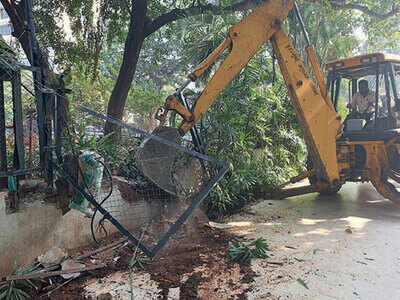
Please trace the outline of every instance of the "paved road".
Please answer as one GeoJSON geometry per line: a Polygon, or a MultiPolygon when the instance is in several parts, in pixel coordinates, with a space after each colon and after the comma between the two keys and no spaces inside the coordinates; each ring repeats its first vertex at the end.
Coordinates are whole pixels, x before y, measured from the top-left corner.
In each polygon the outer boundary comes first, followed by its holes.
{"type": "MultiPolygon", "coordinates": [[[[380,299],[400,299],[400,206],[381,198],[370,184],[346,184],[337,196],[322,197],[317,194],[306,195],[283,200],[260,200],[257,204],[247,207],[240,213],[229,218],[228,223],[218,225],[226,230],[251,240],[263,236],[270,245],[270,258],[263,260],[252,260],[252,268],[257,274],[252,283],[244,285],[241,290],[247,290],[247,299],[291,299],[295,300],[308,299],[313,300],[336,299],[350,300],[355,299],[371,300],[380,299]]],[[[109,277],[87,283],[86,292],[94,296],[104,292],[110,292],[119,299],[130,299],[128,273],[118,272],[109,277]]],[[[157,282],[151,281],[148,274],[141,272],[133,274],[135,299],[158,299],[160,290],[157,282]]],[[[199,299],[236,299],[228,280],[239,281],[244,274],[237,272],[236,277],[229,273],[211,276],[208,282],[212,293],[214,280],[220,290],[225,290],[226,298],[217,295],[199,299]]],[[[180,299],[180,287],[170,290],[168,299],[180,299]]],[[[202,271],[204,276],[212,272],[203,266],[202,271]]]]}
{"type": "Polygon", "coordinates": [[[273,256],[269,261],[284,262],[283,266],[269,264],[265,261],[253,260],[253,268],[260,275],[248,296],[252,299],[312,299],[400,299],[400,206],[382,198],[370,184],[346,184],[338,195],[324,197],[314,194],[296,197],[285,200],[266,200],[248,208],[246,212],[232,217],[229,224],[234,226],[231,230],[238,234],[242,234],[251,238],[263,237],[270,243],[273,256]],[[299,281],[303,281],[309,289],[306,289],[299,281]]]}

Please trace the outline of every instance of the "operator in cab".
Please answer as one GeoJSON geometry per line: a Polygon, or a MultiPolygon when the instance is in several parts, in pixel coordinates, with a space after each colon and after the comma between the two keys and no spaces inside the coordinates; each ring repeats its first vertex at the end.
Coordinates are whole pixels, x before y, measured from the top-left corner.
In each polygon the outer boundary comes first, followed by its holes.
{"type": "Polygon", "coordinates": [[[375,100],[375,96],[374,92],[370,91],[369,87],[368,82],[367,80],[360,80],[358,84],[359,90],[357,93],[355,93],[353,97],[351,106],[349,107],[352,112],[359,112],[357,113],[365,114],[370,113],[374,111],[375,100]]]}

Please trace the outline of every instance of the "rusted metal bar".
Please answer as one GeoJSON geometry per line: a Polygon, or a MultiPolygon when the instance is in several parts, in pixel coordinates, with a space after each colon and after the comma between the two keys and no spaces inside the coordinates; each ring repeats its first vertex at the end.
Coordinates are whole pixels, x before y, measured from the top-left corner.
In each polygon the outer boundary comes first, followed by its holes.
{"type": "Polygon", "coordinates": [[[96,270],[97,269],[106,267],[106,264],[102,263],[103,264],[99,264],[87,267],[81,268],[74,268],[67,270],[56,271],[46,272],[40,272],[31,274],[21,275],[14,275],[1,278],[0,277],[0,281],[7,281],[16,280],[29,279],[44,278],[53,276],[57,276],[63,274],[80,273],[80,272],[96,270]]]}
{"type": "Polygon", "coordinates": [[[10,171],[0,171],[0,177],[17,176],[21,176],[29,174],[36,173],[40,172],[42,170],[39,168],[34,168],[30,169],[26,169],[10,171]]]}
{"type": "Polygon", "coordinates": [[[282,199],[295,196],[300,195],[322,191],[318,187],[311,185],[307,185],[307,186],[291,188],[287,189],[281,189],[277,190],[272,193],[272,197],[276,197],[277,198],[282,199]]]}
{"type": "MultiPolygon", "coordinates": [[[[1,79],[0,82],[0,172],[7,172],[7,163],[6,142],[6,137],[5,116],[5,111],[4,90],[4,83],[1,79]]],[[[7,187],[7,178],[0,178],[0,187],[5,188],[3,187],[7,187]]]]}
{"type": "MultiPolygon", "coordinates": [[[[32,113],[29,117],[29,168],[32,168],[33,156],[33,117],[32,113]]],[[[29,177],[31,177],[30,175],[29,177]]]]}
{"type": "Polygon", "coordinates": [[[121,239],[104,247],[94,250],[86,254],[77,256],[77,257],[72,258],[75,260],[81,260],[85,258],[87,258],[91,256],[108,250],[112,249],[116,247],[120,247],[121,245],[122,244],[128,241],[128,239],[127,238],[123,238],[121,239]]]}
{"type": "Polygon", "coordinates": [[[16,72],[11,82],[12,86],[13,115],[13,122],[15,142],[14,149],[14,168],[18,170],[25,168],[25,164],[24,139],[23,125],[22,108],[21,81],[21,76],[20,72],[16,72]]]}
{"type": "Polygon", "coordinates": [[[315,175],[315,169],[312,169],[312,170],[305,172],[293,177],[288,181],[279,186],[279,188],[282,188],[289,184],[297,183],[298,182],[302,180],[311,176],[315,175]]]}

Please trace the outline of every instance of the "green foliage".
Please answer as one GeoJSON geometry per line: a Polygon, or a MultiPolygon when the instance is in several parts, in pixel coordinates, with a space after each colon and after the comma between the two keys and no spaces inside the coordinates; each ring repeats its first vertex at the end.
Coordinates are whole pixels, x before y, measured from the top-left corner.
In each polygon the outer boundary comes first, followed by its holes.
{"type": "MultiPolygon", "coordinates": [[[[366,52],[387,51],[391,52],[398,47],[398,40],[396,37],[400,31],[400,15],[382,20],[372,14],[379,14],[384,15],[390,12],[396,6],[392,0],[373,1],[369,0],[337,1],[322,1],[318,2],[305,0],[300,4],[300,9],[303,15],[305,24],[310,34],[313,45],[315,46],[322,62],[338,58],[343,58],[361,51],[366,52]],[[364,8],[364,12],[354,9],[340,9],[337,5],[350,5],[352,4],[364,8]],[[365,45],[361,45],[362,39],[360,32],[364,34],[366,39],[365,45]],[[364,13],[367,9],[372,13],[364,13]]],[[[288,20],[291,22],[290,30],[298,48],[305,48],[298,46],[305,43],[300,41],[301,31],[296,22],[294,16],[288,20]]]]}
{"type": "Polygon", "coordinates": [[[150,116],[152,115],[152,111],[163,103],[165,99],[164,95],[158,91],[154,83],[150,79],[149,81],[140,85],[135,85],[130,91],[127,99],[126,106],[128,112],[137,113],[142,115],[146,115],[150,116]]]}
{"type": "MultiPolygon", "coordinates": [[[[354,11],[350,10],[335,10],[328,5],[323,5],[309,1],[303,1],[300,5],[300,9],[305,25],[310,37],[312,44],[316,50],[317,55],[322,65],[328,61],[342,57],[346,57],[352,54],[358,47],[358,43],[354,33],[354,29],[361,26],[361,22],[354,11]]],[[[306,63],[307,57],[305,50],[306,44],[300,25],[294,12],[292,11],[286,23],[287,30],[296,48],[300,53],[306,63]]]]}
{"type": "MultiPolygon", "coordinates": [[[[82,65],[80,69],[75,69],[71,72],[68,87],[75,92],[69,97],[72,103],[88,107],[99,112],[105,113],[107,101],[111,95],[122,59],[121,54],[117,54],[111,60],[111,56],[106,64],[102,64],[102,69],[97,78],[94,80],[81,71],[86,66],[82,65]]],[[[152,111],[163,102],[166,96],[165,92],[160,90],[151,78],[141,79],[140,78],[132,83],[131,87],[126,100],[126,115],[132,114],[147,115],[151,115],[152,111]]]]}
{"type": "MultiPolygon", "coordinates": [[[[44,47],[51,47],[55,53],[55,62],[59,68],[65,67],[82,68],[82,62],[86,63],[85,71],[86,75],[92,74],[94,78],[99,65],[99,57],[111,48],[123,50],[130,21],[130,13],[132,1],[120,0],[109,1],[105,0],[96,1],[68,0],[40,0],[34,7],[34,13],[40,44],[44,47]]],[[[300,7],[305,23],[322,62],[338,57],[344,57],[358,49],[358,42],[355,29],[361,29],[367,36],[369,51],[396,46],[398,38],[400,18],[397,16],[383,20],[354,9],[341,9],[333,4],[354,4],[364,7],[374,13],[383,14],[390,12],[394,5],[393,0],[372,1],[368,0],[338,1],[316,1],[304,0],[299,2],[300,7]]],[[[214,3],[214,8],[212,12],[204,11],[199,15],[186,14],[183,19],[175,22],[168,23],[154,34],[147,37],[146,41],[152,39],[152,45],[163,44],[168,44],[171,40],[176,42],[176,36],[183,42],[189,43],[207,34],[218,34],[222,36],[226,34],[226,26],[236,23],[241,17],[250,12],[231,12],[223,10],[223,8],[242,1],[220,0],[214,3]]],[[[164,1],[149,1],[147,5],[147,15],[149,22],[176,9],[187,9],[199,4],[205,4],[210,2],[188,0],[176,1],[170,0],[164,1]]],[[[302,33],[294,14],[291,15],[285,25],[298,48],[303,49],[305,44],[301,37],[302,33]]],[[[153,61],[158,56],[148,47],[141,52],[153,61]]],[[[162,57],[173,52],[165,50],[157,53],[162,57]]],[[[185,50],[185,43],[182,43],[182,50],[185,50]]],[[[180,47],[179,42],[174,45],[180,47]]]]}
{"type": "Polygon", "coordinates": [[[145,264],[147,264],[151,261],[150,259],[146,257],[134,256],[131,261],[130,263],[130,267],[133,268],[133,267],[137,267],[141,269],[143,269],[145,264]]]}
{"type": "Polygon", "coordinates": [[[349,113],[349,109],[348,109],[346,104],[342,102],[339,102],[337,106],[337,111],[340,116],[342,120],[345,120],[347,116],[349,113]]]}
{"type": "Polygon", "coordinates": [[[0,37],[0,68],[4,70],[5,69],[11,70],[15,70],[16,69],[14,65],[12,63],[13,59],[15,59],[15,54],[14,52],[8,44],[3,40],[1,36],[0,37]]]}
{"type": "MultiPolygon", "coordinates": [[[[106,103],[107,97],[111,92],[112,87],[108,85],[103,85],[101,76],[94,81],[93,82],[89,76],[85,75],[85,71],[81,72],[86,68],[84,63],[82,63],[81,67],[73,69],[69,75],[68,82],[67,81],[68,88],[74,92],[68,96],[72,104],[80,105],[85,106],[102,113],[106,112],[106,103]]],[[[71,106],[72,119],[74,119],[74,108],[75,107],[71,106]]]]}
{"type": "MultiPolygon", "coordinates": [[[[38,289],[34,283],[38,279],[18,279],[16,280],[12,280],[0,282],[0,299],[12,300],[15,299],[20,299],[22,300],[31,298],[30,296],[26,291],[30,289],[38,289]]],[[[23,266],[18,267],[16,261],[14,261],[13,270],[11,274],[13,276],[18,276],[30,274],[34,274],[38,272],[36,266],[33,266],[26,268],[23,266]]]]}
{"type": "MultiPolygon", "coordinates": [[[[362,51],[366,51],[370,53],[380,51],[393,52],[392,49],[399,49],[400,20],[399,13],[397,16],[383,20],[366,14],[359,13],[358,17],[361,23],[362,27],[367,39],[362,51]]],[[[390,12],[398,3],[398,2],[390,0],[372,1],[368,0],[356,1],[364,5],[372,11],[378,14],[385,14],[390,12]]]]}
{"type": "Polygon", "coordinates": [[[171,86],[176,87],[184,81],[187,74],[190,71],[184,60],[187,53],[182,52],[185,48],[185,42],[182,38],[181,29],[184,35],[185,28],[183,28],[180,26],[163,27],[145,40],[142,48],[137,67],[134,80],[138,85],[146,84],[150,78],[159,91],[163,90],[167,86],[171,86]]]}
{"type": "Polygon", "coordinates": [[[249,260],[252,258],[266,258],[270,257],[265,253],[270,250],[267,248],[269,247],[264,238],[258,238],[258,239],[248,244],[241,243],[236,241],[232,242],[229,251],[229,256],[233,261],[244,262],[249,260]]]}
{"type": "Polygon", "coordinates": [[[303,279],[299,278],[298,277],[297,282],[301,284],[304,288],[309,289],[307,285],[303,279]]]}
{"type": "Polygon", "coordinates": [[[127,140],[125,138],[117,139],[114,138],[115,133],[111,133],[105,136],[100,136],[99,134],[102,128],[102,124],[90,123],[94,119],[85,119],[81,117],[79,122],[71,123],[69,132],[72,134],[72,140],[74,141],[73,150],[71,147],[70,140],[65,141],[65,153],[75,151],[80,153],[86,150],[98,153],[111,169],[117,168],[122,161],[121,158],[129,159],[134,152],[131,148],[136,146],[135,141],[127,140]],[[89,129],[95,129],[95,132],[87,132],[89,129]]]}
{"type": "Polygon", "coordinates": [[[213,190],[205,202],[206,208],[211,217],[217,217],[235,209],[255,199],[261,187],[273,187],[302,170],[306,155],[306,151],[292,106],[288,98],[285,85],[281,79],[274,85],[271,84],[271,59],[261,54],[251,61],[247,67],[222,94],[202,120],[202,133],[208,154],[223,161],[228,161],[232,163],[232,171],[228,177],[223,179],[218,188],[213,190]]]}

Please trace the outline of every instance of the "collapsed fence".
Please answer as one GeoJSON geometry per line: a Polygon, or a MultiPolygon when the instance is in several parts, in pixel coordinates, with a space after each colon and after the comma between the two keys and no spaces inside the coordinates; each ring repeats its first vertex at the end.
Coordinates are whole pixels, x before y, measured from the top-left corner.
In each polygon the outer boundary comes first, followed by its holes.
{"type": "Polygon", "coordinates": [[[83,135],[71,128],[64,140],[62,161],[53,160],[52,164],[57,176],[56,184],[61,194],[66,181],[75,190],[67,197],[64,209],[75,208],[86,214],[92,214],[92,233],[95,240],[107,232],[105,223],[110,223],[130,241],[142,250],[145,255],[152,258],[159,252],[171,237],[179,241],[179,234],[174,236],[179,230],[189,231],[193,229],[191,224],[183,225],[200,203],[230,168],[227,164],[190,149],[190,143],[184,146],[100,114],[89,109],[80,107],[79,120],[84,125],[83,131],[86,141],[76,142],[83,135]],[[173,160],[161,169],[162,175],[158,174],[158,178],[166,178],[161,181],[153,182],[144,174],[150,173],[165,159],[170,158],[173,152],[173,160]],[[120,135],[118,139],[113,136],[101,136],[98,129],[104,128],[105,122],[110,122],[119,129],[120,135]],[[152,153],[143,154],[143,142],[155,144],[156,148],[152,153]],[[144,159],[148,169],[141,167],[144,159]],[[169,152],[169,157],[164,156],[169,152]]]}
{"type": "MultiPolygon", "coordinates": [[[[228,165],[186,147],[149,133],[85,108],[75,107],[79,112],[78,123],[83,124],[83,135],[66,118],[66,93],[70,92],[66,87],[61,77],[52,81],[49,75],[49,70],[39,59],[47,60],[46,55],[40,52],[37,44],[32,13],[32,1],[25,1],[23,7],[27,13],[24,19],[30,51],[28,58],[31,66],[20,65],[8,46],[0,45],[0,99],[0,183],[9,187],[15,185],[12,196],[17,202],[19,181],[29,174],[38,173],[45,177],[49,192],[57,194],[57,203],[64,213],[71,209],[76,209],[91,217],[92,234],[95,241],[100,234],[97,229],[107,232],[107,221],[150,257],[154,257],[173,235],[178,231],[200,203],[228,170],[228,165]],[[23,112],[21,92],[22,87],[32,96],[37,107],[30,112],[30,137],[36,126],[37,132],[38,146],[29,141],[29,169],[25,169],[23,112]],[[5,144],[6,136],[4,81],[11,82],[12,87],[14,144],[11,148],[5,144]],[[98,134],[105,126],[105,121],[114,124],[122,133],[119,139],[98,134]],[[155,152],[146,153],[141,146],[145,139],[153,143],[155,152]],[[10,162],[6,155],[13,148],[13,170],[7,169],[10,162]],[[172,158],[171,162],[167,164],[156,173],[157,165],[164,162],[166,158],[172,158]],[[32,164],[33,148],[37,148],[37,167],[32,164]],[[23,75],[22,70],[32,71],[32,76],[23,75]],[[37,126],[32,123],[34,111],[36,114],[37,126]],[[89,133],[85,132],[88,125],[95,129],[89,133]],[[149,180],[154,175],[160,180],[149,180]],[[166,157],[162,153],[168,153],[166,157]]],[[[197,143],[195,134],[192,142],[197,143]]]]}
{"type": "MultiPolygon", "coordinates": [[[[195,209],[228,170],[228,165],[204,154],[199,144],[199,136],[195,128],[191,138],[184,139],[183,144],[179,144],[177,138],[174,142],[167,138],[174,129],[159,126],[157,136],[86,108],[74,105],[76,119],[70,120],[66,112],[66,89],[59,87],[48,88],[36,79],[21,72],[11,72],[11,66],[20,66],[12,59],[8,70],[0,80],[19,81],[13,84],[13,107],[14,147],[6,146],[3,138],[1,145],[1,162],[0,175],[5,179],[15,181],[15,188],[11,195],[14,205],[10,205],[9,213],[17,211],[19,181],[27,174],[35,172],[45,177],[50,194],[55,195],[58,207],[65,213],[71,209],[76,209],[91,217],[91,229],[94,240],[106,237],[112,226],[142,250],[148,257],[154,257],[173,235],[183,228],[190,231],[191,225],[181,227],[193,213],[195,209]],[[36,98],[36,122],[34,122],[34,109],[29,110],[29,165],[30,169],[24,169],[24,130],[21,88],[36,98]],[[103,136],[102,132],[106,122],[112,123],[120,134],[118,138],[114,135],[103,136]],[[14,171],[7,170],[6,149],[9,153],[14,148],[14,171]],[[34,165],[41,163],[33,169],[31,161],[33,151],[38,156],[34,165]],[[152,145],[150,151],[145,150],[142,146],[145,142],[152,145]],[[34,132],[38,138],[37,145],[31,142],[34,132]],[[46,102],[45,113],[42,101],[46,102]],[[44,98],[38,96],[46,94],[44,98]]],[[[0,109],[0,131],[6,135],[4,109],[0,109]]],[[[2,102],[0,108],[4,108],[5,97],[2,83],[0,87],[2,102]]]]}

